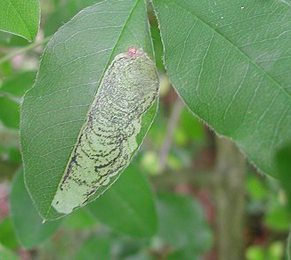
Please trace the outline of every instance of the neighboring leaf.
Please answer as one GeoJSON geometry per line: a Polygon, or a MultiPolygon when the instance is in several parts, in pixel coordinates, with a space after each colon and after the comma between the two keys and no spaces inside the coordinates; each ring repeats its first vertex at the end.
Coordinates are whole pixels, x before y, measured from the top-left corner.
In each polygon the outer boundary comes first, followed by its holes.
{"type": "Polygon", "coordinates": [[[278,174],[278,178],[287,196],[288,202],[289,211],[291,214],[291,188],[290,190],[291,184],[291,144],[288,144],[282,148],[277,152],[276,159],[276,163],[278,174]]]}
{"type": "Polygon", "coordinates": [[[65,222],[65,227],[69,228],[70,229],[82,229],[91,228],[92,230],[92,227],[96,226],[96,219],[83,209],[79,209],[79,210],[73,212],[73,213],[66,217],[65,222]]]}
{"type": "Polygon", "coordinates": [[[15,232],[12,221],[11,217],[7,217],[0,222],[0,244],[10,249],[14,249],[18,246],[18,242],[16,237],[15,232]]]}
{"type": "MultiPolygon", "coordinates": [[[[61,182],[81,132],[105,71],[115,56],[120,53],[124,53],[131,46],[136,46],[152,57],[152,45],[148,25],[146,6],[143,0],[126,0],[122,1],[111,0],[96,4],[82,11],[56,33],[48,44],[44,52],[35,86],[25,95],[22,109],[21,132],[21,141],[25,170],[26,183],[32,197],[39,211],[45,219],[53,219],[61,216],[52,205],[57,190],[61,182]]],[[[142,117],[142,127],[137,141],[139,146],[155,115],[156,104],[142,117]]]]}
{"type": "Polygon", "coordinates": [[[67,1],[60,5],[55,11],[50,14],[48,18],[43,27],[45,35],[49,36],[55,33],[58,29],[61,26],[68,21],[76,14],[81,10],[86,7],[90,6],[98,2],[101,2],[101,0],[67,0],[67,1]]]}
{"type": "Polygon", "coordinates": [[[184,0],[153,0],[161,31],[161,35],[164,45],[164,58],[168,76],[179,94],[190,109],[219,133],[232,139],[247,155],[253,163],[263,171],[272,175],[276,174],[274,163],[275,151],[283,144],[291,141],[291,72],[291,57],[290,53],[291,37],[291,5],[286,1],[275,1],[229,0],[221,1],[211,0],[206,3],[202,1],[184,0]]]}
{"type": "Polygon", "coordinates": [[[4,247],[0,244],[0,259],[3,260],[19,260],[19,258],[15,255],[11,251],[4,247]]]}
{"type": "Polygon", "coordinates": [[[103,238],[91,237],[83,244],[79,250],[75,259],[76,260],[96,259],[109,260],[111,259],[110,253],[111,245],[111,241],[107,239],[103,238]]]}
{"type": "Polygon", "coordinates": [[[281,232],[288,231],[290,226],[290,215],[286,207],[285,207],[281,205],[276,205],[272,207],[271,208],[267,213],[264,219],[264,224],[269,228],[276,231],[281,232]]]}
{"type": "Polygon", "coordinates": [[[249,260],[263,260],[267,259],[267,255],[266,250],[264,250],[263,246],[257,245],[253,245],[249,247],[248,247],[245,254],[246,254],[246,259],[249,260]]]}
{"type": "Polygon", "coordinates": [[[27,191],[25,187],[22,170],[20,171],[16,177],[13,183],[10,198],[10,205],[12,218],[14,225],[16,233],[20,241],[25,248],[31,248],[39,244],[51,236],[58,228],[60,224],[60,221],[56,221],[43,223],[43,221],[36,210],[27,191]]]}
{"type": "Polygon", "coordinates": [[[198,118],[194,117],[193,116],[191,112],[187,109],[185,108],[182,113],[181,116],[179,124],[180,124],[183,129],[186,133],[188,138],[190,138],[196,143],[198,143],[204,140],[205,140],[205,132],[203,128],[203,125],[199,122],[198,118]]]}
{"type": "Polygon", "coordinates": [[[0,96],[0,122],[2,122],[6,127],[13,128],[18,128],[19,126],[20,117],[19,113],[20,115],[19,109],[20,111],[20,104],[14,100],[6,96],[1,96],[1,93],[0,96]]]}
{"type": "Polygon", "coordinates": [[[3,44],[8,44],[10,42],[11,38],[12,35],[8,33],[2,32],[0,30],[0,43],[3,44]]]}
{"type": "Polygon", "coordinates": [[[7,47],[22,47],[26,46],[30,44],[30,42],[25,39],[12,34],[1,31],[0,32],[0,44],[7,47]]]}
{"type": "MultiPolygon", "coordinates": [[[[12,71],[14,70],[12,64],[8,61],[5,62],[0,64],[0,73],[1,77],[3,76],[4,78],[13,76],[14,72],[12,71]]],[[[3,84],[2,79],[0,81],[0,85],[2,85],[3,84]]]]}
{"type": "Polygon", "coordinates": [[[19,136],[18,131],[17,129],[7,128],[3,127],[0,123],[0,157],[4,155],[4,158],[8,158],[9,161],[15,163],[20,164],[22,160],[21,155],[19,149],[19,136]]]}
{"type": "Polygon", "coordinates": [[[144,251],[146,250],[141,251],[139,250],[140,251],[136,254],[132,254],[126,255],[119,259],[124,260],[157,260],[157,256],[156,258],[151,252],[144,251]]]}
{"type": "Polygon", "coordinates": [[[141,237],[151,236],[156,233],[157,225],[157,220],[152,191],[146,178],[141,174],[139,169],[136,166],[132,165],[125,170],[123,174],[114,186],[97,200],[89,204],[87,208],[91,214],[104,224],[118,231],[132,236],[141,237]]]}
{"type": "Polygon", "coordinates": [[[168,257],[167,260],[175,260],[179,259],[188,260],[201,260],[203,259],[199,257],[199,253],[198,255],[196,251],[195,253],[195,250],[192,250],[188,248],[187,250],[180,250],[175,252],[168,257]]]}
{"type": "Polygon", "coordinates": [[[27,90],[33,86],[36,74],[36,72],[32,71],[27,71],[19,74],[13,77],[9,78],[0,88],[0,93],[3,92],[8,93],[14,96],[19,98],[23,96],[27,90]]]}
{"type": "Polygon", "coordinates": [[[24,1],[22,0],[1,0],[0,5],[0,30],[2,30],[25,38],[30,41],[34,40],[38,32],[40,16],[40,6],[38,0],[28,0],[24,1]]]}
{"type": "MultiPolygon", "coordinates": [[[[278,150],[277,154],[276,155],[276,164],[278,172],[278,179],[286,194],[287,198],[289,214],[285,214],[285,217],[286,215],[289,221],[290,219],[291,207],[291,188],[290,190],[291,184],[291,159],[290,161],[291,155],[291,144],[286,144],[285,146],[278,150]]],[[[289,229],[289,233],[286,245],[286,256],[288,260],[291,260],[291,236],[290,227],[289,229]]],[[[281,224],[281,220],[275,219],[278,220],[281,224]]],[[[290,220],[289,222],[288,224],[290,224],[290,220]]]]}
{"type": "Polygon", "coordinates": [[[250,204],[255,203],[253,204],[257,204],[259,200],[259,202],[263,202],[267,201],[268,195],[269,195],[269,191],[266,186],[265,182],[264,182],[257,176],[253,174],[248,176],[246,184],[246,188],[248,195],[250,198],[250,204]]]}
{"type": "Polygon", "coordinates": [[[154,51],[155,49],[156,66],[162,71],[164,71],[165,70],[162,57],[163,57],[163,45],[161,41],[159,27],[158,29],[158,24],[154,23],[155,24],[151,24],[151,33],[153,41],[154,51]]]}
{"type": "Polygon", "coordinates": [[[14,129],[10,129],[3,127],[0,123],[0,143],[3,147],[8,148],[18,148],[19,145],[18,130],[14,129]]]}
{"type": "Polygon", "coordinates": [[[290,260],[291,260],[291,233],[290,231],[288,236],[286,248],[287,259],[290,260]]]}
{"type": "Polygon", "coordinates": [[[190,250],[198,254],[209,249],[212,243],[212,236],[201,207],[195,199],[181,195],[171,194],[159,194],[157,201],[157,205],[159,224],[159,230],[156,236],[172,246],[177,250],[181,250],[185,253],[190,250]]]}

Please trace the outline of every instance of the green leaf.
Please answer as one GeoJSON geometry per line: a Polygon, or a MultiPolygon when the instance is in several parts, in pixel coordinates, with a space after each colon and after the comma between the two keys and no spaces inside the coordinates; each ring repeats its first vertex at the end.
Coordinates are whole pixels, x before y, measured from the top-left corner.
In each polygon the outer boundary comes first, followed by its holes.
{"type": "Polygon", "coordinates": [[[73,213],[66,217],[65,222],[65,227],[71,229],[84,229],[89,228],[87,229],[92,229],[92,227],[96,226],[96,219],[83,209],[80,209],[73,212],[73,213]]]}
{"type": "Polygon", "coordinates": [[[192,249],[192,250],[188,248],[187,250],[179,250],[168,256],[167,260],[174,260],[178,259],[189,260],[202,260],[202,258],[200,258],[196,251],[192,249]]]}
{"type": "Polygon", "coordinates": [[[10,78],[1,86],[0,87],[0,93],[3,92],[10,94],[16,97],[22,97],[28,89],[32,87],[34,83],[36,72],[32,71],[27,71],[19,74],[15,76],[10,78]]]}
{"type": "Polygon", "coordinates": [[[31,43],[25,39],[9,33],[3,32],[0,31],[0,44],[6,47],[23,47],[28,45],[31,43]]]}
{"type": "Polygon", "coordinates": [[[266,215],[264,220],[264,224],[271,229],[281,232],[288,231],[290,226],[290,215],[286,207],[285,207],[281,205],[274,205],[266,215]]]}
{"type": "Polygon", "coordinates": [[[286,246],[286,251],[287,259],[290,260],[291,260],[291,232],[289,232],[289,233],[286,246]]]}
{"type": "Polygon", "coordinates": [[[202,1],[182,0],[153,0],[160,26],[161,34],[164,45],[164,58],[168,76],[179,94],[190,109],[219,133],[232,139],[247,155],[252,162],[263,171],[272,175],[276,174],[274,163],[275,152],[283,143],[291,141],[291,84],[291,76],[289,72],[291,68],[290,46],[291,42],[291,5],[286,1],[271,1],[231,0],[221,1],[211,0],[206,3],[202,1]]]}
{"type": "Polygon", "coordinates": [[[50,14],[48,18],[43,27],[45,35],[49,36],[55,33],[60,26],[61,26],[68,21],[76,14],[81,10],[84,8],[94,4],[95,3],[102,1],[100,0],[67,0],[67,1],[60,5],[55,11],[50,14]]]}
{"type": "MultiPolygon", "coordinates": [[[[146,6],[143,0],[126,0],[122,1],[110,0],[94,5],[82,11],[56,33],[48,44],[43,55],[35,85],[25,96],[22,108],[21,133],[21,143],[25,169],[25,177],[28,189],[41,215],[46,219],[52,219],[62,216],[53,208],[52,203],[62,179],[71,155],[77,142],[81,131],[105,71],[112,60],[117,54],[126,52],[129,46],[135,46],[142,49],[152,57],[152,45],[148,25],[146,6]]],[[[142,117],[142,128],[138,138],[139,146],[155,115],[156,104],[142,117]]]]}
{"type": "Polygon", "coordinates": [[[291,184],[291,159],[290,161],[291,155],[291,144],[285,144],[287,145],[278,150],[277,154],[276,155],[276,163],[278,174],[278,178],[287,196],[289,212],[291,213],[291,188],[290,190],[291,184]]]}
{"type": "Polygon", "coordinates": [[[14,249],[18,246],[18,242],[16,237],[15,232],[12,221],[11,217],[6,217],[8,218],[3,219],[0,224],[0,243],[4,246],[10,249],[14,249]]]}
{"type": "Polygon", "coordinates": [[[198,254],[209,249],[212,243],[212,236],[209,228],[206,222],[204,214],[202,209],[198,202],[192,198],[185,196],[173,194],[165,194],[167,193],[158,195],[157,205],[159,224],[158,238],[172,246],[177,250],[181,250],[185,253],[190,250],[198,254]]]}
{"type": "Polygon", "coordinates": [[[19,260],[19,258],[11,252],[11,251],[4,247],[0,244],[0,259],[3,260],[19,260]]]}
{"type": "Polygon", "coordinates": [[[26,248],[31,248],[39,244],[50,237],[58,228],[61,222],[59,220],[57,221],[43,223],[43,221],[36,210],[26,189],[24,182],[23,175],[22,171],[18,173],[18,174],[14,180],[10,197],[10,205],[12,217],[16,233],[22,245],[26,248]]]}
{"type": "Polygon", "coordinates": [[[85,242],[79,250],[75,259],[76,260],[94,259],[98,259],[107,260],[111,259],[110,254],[110,245],[111,241],[107,239],[103,238],[90,237],[86,242],[85,240],[85,242]]]}
{"type": "Polygon", "coordinates": [[[1,96],[1,93],[0,96],[0,122],[2,122],[6,127],[13,128],[17,128],[19,127],[20,115],[19,108],[20,110],[20,104],[14,100],[6,96],[1,96]]]}
{"type": "Polygon", "coordinates": [[[117,231],[136,237],[145,237],[154,235],[156,233],[157,225],[157,219],[153,196],[152,192],[146,178],[144,177],[136,166],[130,165],[124,172],[115,185],[111,187],[111,189],[97,200],[91,203],[87,207],[88,211],[101,222],[117,231]]]}
{"type": "Polygon", "coordinates": [[[267,256],[267,255],[263,247],[262,246],[255,245],[248,247],[248,249],[246,251],[246,259],[249,260],[265,260],[267,256]]]}
{"type": "Polygon", "coordinates": [[[39,27],[40,13],[40,6],[38,0],[29,0],[25,1],[21,0],[1,0],[0,5],[0,30],[14,34],[22,37],[30,41],[34,40],[38,32],[39,27]]]}
{"type": "MultiPolygon", "coordinates": [[[[22,160],[19,148],[19,134],[17,129],[7,128],[3,127],[0,123],[0,157],[5,158],[7,158],[9,162],[14,164],[15,163],[20,165],[22,161],[22,160]]],[[[14,166],[18,167],[17,165],[14,166]]],[[[5,172],[4,168],[3,171],[5,172]]]]}

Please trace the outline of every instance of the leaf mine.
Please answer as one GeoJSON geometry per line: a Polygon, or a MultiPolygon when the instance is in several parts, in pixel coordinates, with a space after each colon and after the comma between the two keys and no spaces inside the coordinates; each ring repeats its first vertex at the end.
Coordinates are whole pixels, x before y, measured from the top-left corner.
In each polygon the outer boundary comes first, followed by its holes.
{"type": "Polygon", "coordinates": [[[137,136],[141,129],[142,117],[154,103],[157,97],[159,84],[157,72],[154,62],[141,50],[131,46],[126,53],[118,54],[113,60],[111,64],[106,71],[84,125],[79,136],[78,141],[72,153],[64,175],[53,200],[52,205],[59,213],[68,214],[75,209],[87,203],[92,195],[95,197],[101,195],[103,191],[101,187],[113,185],[112,177],[116,176],[122,172],[127,166],[138,147],[137,136]]]}

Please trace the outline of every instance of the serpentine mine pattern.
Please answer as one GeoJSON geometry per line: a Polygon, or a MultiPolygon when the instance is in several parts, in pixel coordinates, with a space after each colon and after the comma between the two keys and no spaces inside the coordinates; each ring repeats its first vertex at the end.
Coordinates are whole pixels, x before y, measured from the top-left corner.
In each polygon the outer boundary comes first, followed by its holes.
{"type": "Polygon", "coordinates": [[[142,119],[143,114],[148,111],[155,101],[157,96],[159,83],[155,65],[153,61],[142,51],[134,47],[130,47],[126,53],[119,54],[115,57],[105,73],[84,126],[72,154],[66,170],[52,203],[53,207],[60,213],[66,214],[86,203],[91,195],[98,193],[98,189],[103,186],[110,185],[110,179],[122,171],[129,163],[138,146],[136,138],[141,129],[142,119]]]}

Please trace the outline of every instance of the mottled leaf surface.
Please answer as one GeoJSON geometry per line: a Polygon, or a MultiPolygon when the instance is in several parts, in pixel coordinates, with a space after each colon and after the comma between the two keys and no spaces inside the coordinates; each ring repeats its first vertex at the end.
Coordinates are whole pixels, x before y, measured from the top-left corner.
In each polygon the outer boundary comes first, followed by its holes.
{"type": "Polygon", "coordinates": [[[274,159],[276,150],[283,144],[291,140],[291,27],[291,2],[282,0],[274,1],[228,0],[224,1],[160,0],[153,0],[160,26],[161,36],[164,43],[164,58],[170,80],[188,107],[220,134],[230,137],[247,155],[252,162],[261,170],[272,175],[276,174],[274,159]]]}
{"type": "Polygon", "coordinates": [[[34,40],[38,32],[39,27],[40,13],[40,6],[38,0],[25,0],[27,1],[19,0],[1,0],[0,5],[0,30],[1,30],[23,37],[30,41],[34,40]]]}
{"type": "MultiPolygon", "coordinates": [[[[52,206],[52,202],[63,176],[72,152],[76,143],[103,76],[108,66],[117,54],[125,52],[131,46],[135,46],[142,50],[152,57],[152,45],[150,37],[145,3],[141,0],[111,0],[96,4],[82,11],[56,33],[48,44],[43,55],[35,85],[25,96],[22,108],[21,133],[21,141],[27,187],[39,211],[45,219],[60,218],[60,214],[56,212],[52,206]]],[[[139,146],[154,117],[157,103],[142,117],[142,128],[138,137],[139,146]]]]}

